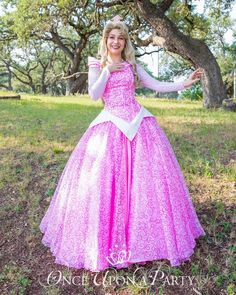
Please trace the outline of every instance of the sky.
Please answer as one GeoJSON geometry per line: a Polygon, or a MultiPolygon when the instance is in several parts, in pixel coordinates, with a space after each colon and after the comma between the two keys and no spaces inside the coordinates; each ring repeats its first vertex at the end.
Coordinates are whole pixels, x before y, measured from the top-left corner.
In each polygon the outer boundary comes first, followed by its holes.
{"type": "MultiPolygon", "coordinates": [[[[148,65],[148,67],[156,77],[158,74],[158,53],[152,53],[152,54],[141,57],[140,59],[148,65]]],[[[196,0],[192,2],[197,5],[197,7],[198,13],[203,13],[204,3],[206,1],[202,0],[196,0]]],[[[229,44],[231,44],[233,40],[233,34],[232,30],[228,30],[224,37],[226,42],[229,44]]],[[[236,27],[236,4],[234,4],[230,14],[232,20],[234,20],[235,24],[234,26],[236,27]]],[[[151,45],[147,47],[146,46],[146,51],[149,52],[156,50],[158,50],[157,49],[156,45],[155,47],[151,45]]]]}

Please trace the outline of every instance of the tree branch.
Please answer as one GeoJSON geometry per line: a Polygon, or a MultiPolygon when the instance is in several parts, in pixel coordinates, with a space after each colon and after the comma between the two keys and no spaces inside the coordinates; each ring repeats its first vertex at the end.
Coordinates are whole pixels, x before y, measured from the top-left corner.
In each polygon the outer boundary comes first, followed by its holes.
{"type": "Polygon", "coordinates": [[[150,51],[152,52],[147,52],[145,51],[144,53],[140,54],[135,54],[135,57],[140,57],[145,55],[149,55],[153,53],[157,53],[163,50],[163,48],[159,48],[158,50],[150,51]]]}
{"type": "Polygon", "coordinates": [[[0,87],[8,89],[8,86],[5,85],[0,83],[0,87]]]}
{"type": "Polygon", "coordinates": [[[104,3],[104,1],[97,0],[95,4],[97,8],[98,7],[111,7],[117,5],[123,5],[129,3],[134,3],[134,0],[114,0],[110,2],[104,3]]]}
{"type": "Polygon", "coordinates": [[[60,37],[57,32],[55,32],[52,28],[50,32],[52,36],[51,41],[52,41],[58,45],[64,52],[69,58],[73,63],[74,56],[73,52],[69,50],[69,48],[61,41],[60,37]]]}
{"type": "Polygon", "coordinates": [[[158,10],[160,10],[164,13],[168,10],[174,1],[175,0],[163,0],[162,2],[157,5],[158,10]]]}
{"type": "MultiPolygon", "coordinates": [[[[96,2],[96,7],[105,7],[107,8],[112,7],[116,5],[122,5],[130,3],[134,3],[136,1],[132,0],[112,0],[114,1],[104,3],[104,1],[98,0],[96,2]]],[[[156,6],[153,3],[152,5],[163,13],[165,13],[170,7],[174,1],[175,0],[164,0],[156,6]]]]}
{"type": "Polygon", "coordinates": [[[138,46],[147,46],[153,42],[153,36],[150,36],[144,40],[141,39],[137,36],[139,35],[137,35],[133,36],[133,38],[134,40],[138,46]]]}
{"type": "Polygon", "coordinates": [[[76,76],[77,79],[81,74],[88,74],[88,72],[77,72],[73,74],[68,76],[63,76],[66,74],[64,73],[63,73],[56,75],[53,77],[52,77],[51,81],[52,81],[56,82],[54,81],[66,80],[72,78],[76,76]]]}
{"type": "Polygon", "coordinates": [[[19,77],[15,72],[12,72],[13,76],[15,76],[18,80],[24,84],[29,85],[30,87],[30,83],[26,81],[25,81],[20,78],[19,77]]]}
{"type": "Polygon", "coordinates": [[[73,74],[65,77],[63,76],[62,75],[61,80],[66,80],[71,78],[75,76],[76,76],[77,79],[81,74],[88,74],[88,72],[77,72],[73,74]]]}

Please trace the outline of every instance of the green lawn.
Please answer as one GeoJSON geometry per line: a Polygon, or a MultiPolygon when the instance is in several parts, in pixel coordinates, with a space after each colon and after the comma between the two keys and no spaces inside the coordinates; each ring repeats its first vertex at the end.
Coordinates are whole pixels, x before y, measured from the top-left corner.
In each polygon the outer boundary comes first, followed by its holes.
{"type": "MultiPolygon", "coordinates": [[[[129,284],[121,285],[114,283],[107,287],[95,285],[92,281],[84,287],[66,284],[60,284],[44,287],[39,282],[44,282],[51,271],[61,270],[66,277],[84,274],[92,276],[89,271],[70,269],[55,264],[49,249],[41,244],[42,235],[39,230],[39,224],[49,204],[60,174],[74,147],[91,122],[102,109],[102,102],[94,102],[87,96],[63,97],[54,97],[23,95],[22,100],[0,100],[0,200],[1,204],[0,213],[1,223],[0,244],[1,248],[0,277],[0,286],[1,294],[146,294],[236,294],[235,278],[236,266],[233,258],[236,250],[234,229],[236,221],[235,213],[236,189],[236,114],[220,110],[205,110],[199,102],[146,99],[137,100],[154,114],[171,142],[184,173],[198,216],[208,236],[198,239],[196,250],[189,263],[185,263],[179,267],[170,268],[166,261],[158,261],[150,263],[141,271],[145,272],[162,264],[162,270],[170,276],[195,276],[194,285],[161,285],[129,284]]],[[[123,270],[118,271],[119,275],[128,276],[134,268],[129,271],[123,270]]]]}

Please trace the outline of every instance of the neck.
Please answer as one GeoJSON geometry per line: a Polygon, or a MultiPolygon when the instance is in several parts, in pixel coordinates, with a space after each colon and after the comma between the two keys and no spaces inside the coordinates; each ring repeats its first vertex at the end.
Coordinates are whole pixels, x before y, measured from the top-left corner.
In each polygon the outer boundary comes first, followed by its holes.
{"type": "Polygon", "coordinates": [[[107,58],[109,62],[118,63],[123,61],[123,60],[121,56],[121,55],[116,56],[108,54],[107,58]]]}

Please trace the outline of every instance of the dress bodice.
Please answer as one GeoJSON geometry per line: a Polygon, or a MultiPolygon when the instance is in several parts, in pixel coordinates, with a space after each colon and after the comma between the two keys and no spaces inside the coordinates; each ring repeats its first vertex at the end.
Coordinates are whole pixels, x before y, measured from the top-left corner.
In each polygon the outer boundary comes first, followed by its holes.
{"type": "Polygon", "coordinates": [[[111,73],[108,79],[103,96],[104,105],[104,109],[121,118],[127,121],[131,121],[139,111],[141,107],[139,103],[136,101],[135,94],[134,73],[133,75],[132,65],[127,62],[123,62],[124,68],[119,71],[115,71],[111,73]]]}
{"type": "MultiPolygon", "coordinates": [[[[89,72],[88,77],[88,88],[90,96],[95,100],[102,98],[104,102],[104,108],[98,116],[91,122],[90,127],[109,121],[113,122],[131,141],[137,132],[144,117],[155,117],[149,111],[138,103],[135,96],[135,85],[133,69],[132,65],[128,61],[123,62],[123,67],[121,70],[110,72],[107,66],[102,68],[101,62],[97,59],[93,57],[88,57],[89,72]]],[[[150,76],[139,64],[136,64],[137,68],[137,73],[140,79],[141,85],[159,92],[167,92],[183,90],[184,88],[183,82],[175,82],[177,83],[159,81],[150,76]]]]}

